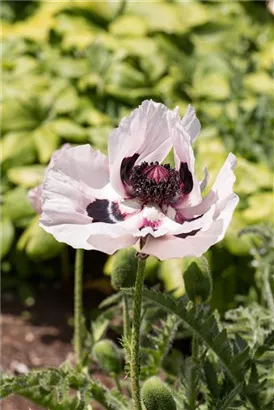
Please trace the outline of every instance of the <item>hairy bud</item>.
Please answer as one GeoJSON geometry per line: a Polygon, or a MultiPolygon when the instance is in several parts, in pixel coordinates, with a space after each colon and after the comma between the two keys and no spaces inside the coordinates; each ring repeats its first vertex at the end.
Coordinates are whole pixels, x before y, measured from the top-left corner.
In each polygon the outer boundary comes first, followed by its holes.
{"type": "Polygon", "coordinates": [[[159,378],[154,376],[147,380],[143,385],[141,393],[143,402],[145,406],[146,410],[176,410],[176,404],[169,390],[163,382],[159,378]]]}
{"type": "Polygon", "coordinates": [[[195,303],[199,303],[207,301],[210,299],[212,291],[212,279],[210,271],[209,265],[206,258],[201,257],[199,258],[192,258],[190,264],[184,273],[184,278],[185,286],[187,294],[191,301],[195,303]]]}
{"type": "Polygon", "coordinates": [[[118,290],[124,287],[133,287],[135,283],[137,268],[138,261],[136,257],[136,252],[132,247],[127,249],[123,249],[117,252],[117,253],[114,257],[113,267],[111,279],[111,283],[114,289],[118,290]]]}
{"type": "Polygon", "coordinates": [[[93,348],[93,353],[100,367],[108,374],[117,374],[121,373],[122,369],[122,364],[121,355],[118,348],[112,341],[107,339],[103,339],[95,344],[93,348]]]}

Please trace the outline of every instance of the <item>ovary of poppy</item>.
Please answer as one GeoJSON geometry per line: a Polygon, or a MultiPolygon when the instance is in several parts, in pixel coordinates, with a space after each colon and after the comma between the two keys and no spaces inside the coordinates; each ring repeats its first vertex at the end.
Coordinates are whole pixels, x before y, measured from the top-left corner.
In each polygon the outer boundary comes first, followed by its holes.
{"type": "Polygon", "coordinates": [[[42,213],[39,224],[59,241],[64,242],[75,248],[94,249],[110,254],[119,249],[136,244],[142,237],[142,253],[155,256],[162,260],[187,256],[200,256],[211,246],[223,238],[239,198],[233,192],[235,158],[234,154],[229,154],[211,190],[204,198],[201,193],[207,182],[207,171],[203,181],[199,183],[194,172],[195,161],[192,145],[199,133],[201,127],[193,107],[189,106],[184,117],[180,119],[178,109],[170,110],[162,104],[151,101],[145,101],[126,118],[122,119],[118,128],[114,129],[109,137],[108,158],[98,151],[93,150],[89,144],[61,150],[47,171],[42,191],[42,213]],[[174,149],[175,168],[163,162],[171,149],[174,149]]]}

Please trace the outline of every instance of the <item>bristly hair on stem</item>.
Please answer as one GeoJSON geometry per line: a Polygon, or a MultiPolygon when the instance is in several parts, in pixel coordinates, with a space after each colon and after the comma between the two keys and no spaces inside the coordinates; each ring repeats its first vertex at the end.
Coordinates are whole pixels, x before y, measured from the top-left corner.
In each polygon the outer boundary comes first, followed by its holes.
{"type": "Polygon", "coordinates": [[[136,277],[134,299],[134,311],[131,344],[130,371],[131,379],[131,387],[133,399],[134,406],[134,410],[142,410],[141,400],[140,393],[140,385],[139,381],[140,371],[140,360],[139,356],[140,348],[140,331],[141,317],[142,297],[144,280],[144,276],[146,263],[146,259],[139,258],[138,261],[137,275],[136,277]]]}
{"type": "Polygon", "coordinates": [[[82,331],[82,315],[83,305],[82,301],[83,279],[83,269],[84,249],[76,249],[75,268],[75,273],[74,277],[75,281],[74,290],[74,345],[76,361],[77,365],[81,365],[82,355],[82,344],[83,340],[82,331]]]}

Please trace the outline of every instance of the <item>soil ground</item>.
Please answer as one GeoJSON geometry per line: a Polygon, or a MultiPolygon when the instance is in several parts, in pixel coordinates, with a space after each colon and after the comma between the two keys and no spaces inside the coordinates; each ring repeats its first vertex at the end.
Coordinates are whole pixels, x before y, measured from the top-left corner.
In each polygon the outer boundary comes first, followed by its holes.
{"type": "MultiPolygon", "coordinates": [[[[35,304],[28,308],[22,304],[15,293],[9,292],[3,292],[2,299],[1,338],[1,366],[5,373],[16,375],[24,373],[31,369],[37,369],[53,367],[57,367],[63,362],[68,359],[73,361],[72,332],[71,324],[73,308],[73,292],[72,288],[67,288],[60,284],[52,284],[39,286],[35,293],[35,304]]],[[[3,400],[0,405],[2,410],[42,410],[42,408],[23,398],[18,396],[10,396],[3,400]]],[[[96,306],[102,297],[99,292],[92,291],[87,283],[88,291],[85,292],[85,304],[96,306]]],[[[96,376],[104,382],[102,374],[98,373],[96,376]]],[[[97,406],[93,408],[98,410],[102,408],[97,406]]],[[[107,294],[110,290],[111,289],[107,289],[107,294]]]]}

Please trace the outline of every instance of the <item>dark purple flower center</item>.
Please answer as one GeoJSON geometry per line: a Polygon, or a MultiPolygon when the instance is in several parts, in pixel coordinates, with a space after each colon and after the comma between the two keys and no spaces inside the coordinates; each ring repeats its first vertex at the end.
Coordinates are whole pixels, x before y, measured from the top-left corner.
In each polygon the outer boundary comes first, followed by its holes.
{"type": "Polygon", "coordinates": [[[134,166],[130,173],[129,182],[132,192],[132,196],[133,196],[139,199],[144,203],[164,204],[170,202],[180,190],[180,184],[181,184],[179,172],[171,168],[169,164],[160,166],[158,162],[148,164],[147,162],[144,162],[139,165],[134,166]]]}
{"type": "Polygon", "coordinates": [[[144,203],[152,203],[160,205],[171,203],[178,195],[187,195],[192,191],[193,185],[193,180],[192,175],[188,168],[188,164],[182,162],[179,171],[174,169],[168,164],[161,165],[157,162],[153,162],[149,164],[147,162],[143,162],[139,165],[134,165],[140,155],[137,153],[132,156],[124,158],[121,165],[121,178],[131,196],[139,199],[144,203]]]}

